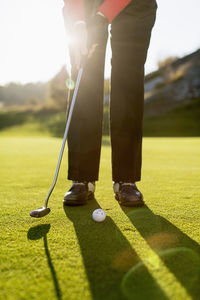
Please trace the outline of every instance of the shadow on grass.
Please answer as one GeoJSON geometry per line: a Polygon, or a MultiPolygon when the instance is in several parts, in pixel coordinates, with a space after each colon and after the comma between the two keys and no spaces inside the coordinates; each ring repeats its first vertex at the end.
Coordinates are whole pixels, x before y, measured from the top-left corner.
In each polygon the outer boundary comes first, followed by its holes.
{"type": "Polygon", "coordinates": [[[142,208],[137,209],[122,207],[122,209],[147,243],[151,248],[160,258],[171,272],[192,297],[192,299],[199,299],[200,291],[200,247],[198,243],[193,240],[174,225],[164,218],[158,215],[156,215],[146,206],[142,208]]]}
{"type": "Polygon", "coordinates": [[[141,260],[133,249],[128,240],[124,236],[110,217],[107,217],[105,221],[101,223],[96,223],[91,219],[92,212],[99,207],[99,205],[95,199],[88,203],[88,205],[80,207],[64,207],[66,215],[73,223],[79,243],[90,287],[93,300],[109,300],[136,299],[145,299],[143,291],[144,291],[147,283],[151,288],[147,299],[162,300],[166,300],[167,298],[147,269],[145,267],[143,274],[144,275],[141,281],[137,281],[132,283],[138,286],[138,293],[132,294],[129,290],[124,292],[122,284],[125,275],[129,269],[138,264],[141,260]]]}
{"type": "Polygon", "coordinates": [[[37,240],[43,238],[44,243],[45,253],[47,258],[47,262],[49,267],[54,285],[55,293],[58,300],[61,300],[62,298],[61,290],[59,286],[55,269],[53,264],[52,261],[48,247],[47,236],[48,233],[50,229],[50,224],[45,224],[41,225],[38,225],[30,228],[27,234],[27,238],[31,240],[37,240]]]}

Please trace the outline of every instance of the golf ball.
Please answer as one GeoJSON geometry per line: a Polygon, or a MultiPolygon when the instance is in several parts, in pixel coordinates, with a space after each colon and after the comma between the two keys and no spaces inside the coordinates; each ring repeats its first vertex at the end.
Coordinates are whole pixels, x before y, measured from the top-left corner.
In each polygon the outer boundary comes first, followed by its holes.
{"type": "Polygon", "coordinates": [[[105,220],[106,216],[106,214],[103,209],[97,209],[93,211],[92,216],[93,220],[97,222],[103,222],[105,220]]]}

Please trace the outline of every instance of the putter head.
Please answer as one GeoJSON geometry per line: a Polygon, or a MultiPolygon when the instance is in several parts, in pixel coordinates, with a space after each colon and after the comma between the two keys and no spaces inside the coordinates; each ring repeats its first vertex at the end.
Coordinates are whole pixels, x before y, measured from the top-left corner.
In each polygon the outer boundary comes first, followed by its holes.
{"type": "Polygon", "coordinates": [[[35,210],[30,212],[30,216],[32,217],[39,218],[43,217],[48,214],[50,213],[50,208],[46,207],[43,207],[39,208],[35,210]]]}

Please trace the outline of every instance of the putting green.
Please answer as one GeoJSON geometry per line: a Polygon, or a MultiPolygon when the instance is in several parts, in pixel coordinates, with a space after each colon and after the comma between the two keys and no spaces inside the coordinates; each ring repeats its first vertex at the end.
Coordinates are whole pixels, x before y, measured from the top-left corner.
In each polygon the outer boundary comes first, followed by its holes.
{"type": "Polygon", "coordinates": [[[101,159],[100,177],[96,187],[95,200],[90,202],[87,206],[63,209],[62,203],[63,195],[70,185],[66,178],[67,163],[65,154],[57,185],[50,200],[51,213],[42,219],[29,218],[29,211],[42,206],[53,179],[62,140],[43,136],[27,137],[7,136],[3,133],[0,137],[0,249],[0,299],[77,299],[93,299],[98,300],[129,299],[199,299],[200,291],[200,249],[199,245],[200,205],[200,138],[145,138],[143,145],[143,168],[142,181],[138,185],[144,195],[146,207],[137,209],[121,208],[113,197],[110,158],[110,148],[108,137],[103,140],[101,159]],[[103,223],[95,223],[91,217],[92,211],[100,206],[105,210],[107,217],[103,223]]]}

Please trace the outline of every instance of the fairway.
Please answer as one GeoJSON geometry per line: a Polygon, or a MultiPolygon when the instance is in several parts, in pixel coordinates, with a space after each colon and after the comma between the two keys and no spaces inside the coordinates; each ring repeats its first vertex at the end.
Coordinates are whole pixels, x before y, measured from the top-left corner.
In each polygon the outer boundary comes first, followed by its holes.
{"type": "Polygon", "coordinates": [[[100,300],[143,299],[157,300],[178,299],[200,299],[200,184],[200,138],[145,138],[143,144],[143,163],[142,180],[138,185],[144,196],[146,207],[134,209],[120,207],[113,196],[110,157],[111,156],[109,138],[105,137],[102,144],[100,176],[96,187],[95,200],[90,201],[87,206],[62,209],[63,195],[71,184],[67,179],[67,150],[65,153],[57,184],[48,204],[52,212],[42,219],[34,219],[29,216],[29,212],[43,205],[53,179],[62,140],[45,136],[23,137],[0,135],[0,142],[0,300],[34,299],[100,300]],[[103,223],[95,223],[91,217],[93,210],[99,207],[105,210],[107,217],[103,223]]]}

